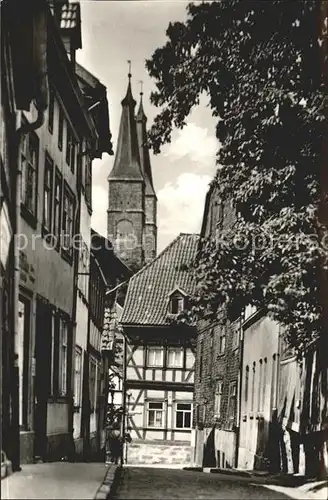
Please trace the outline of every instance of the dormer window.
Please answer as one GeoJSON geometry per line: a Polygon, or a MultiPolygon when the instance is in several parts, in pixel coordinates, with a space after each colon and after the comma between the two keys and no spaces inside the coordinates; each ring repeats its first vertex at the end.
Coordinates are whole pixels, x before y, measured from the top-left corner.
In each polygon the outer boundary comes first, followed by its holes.
{"type": "Polygon", "coordinates": [[[185,293],[178,289],[176,290],[170,294],[170,298],[169,309],[170,314],[177,315],[179,314],[185,309],[186,305],[186,297],[185,293]]]}

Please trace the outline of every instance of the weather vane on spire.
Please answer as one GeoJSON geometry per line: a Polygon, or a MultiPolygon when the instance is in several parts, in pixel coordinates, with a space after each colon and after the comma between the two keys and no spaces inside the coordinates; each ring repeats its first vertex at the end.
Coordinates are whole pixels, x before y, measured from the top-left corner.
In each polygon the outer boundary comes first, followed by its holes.
{"type": "Polygon", "coordinates": [[[128,76],[130,79],[132,75],[131,74],[131,60],[129,60],[127,61],[129,66],[129,71],[128,76]]]}
{"type": "Polygon", "coordinates": [[[140,84],[140,94],[142,97],[143,93],[143,82],[141,79],[138,83],[140,84]]]}

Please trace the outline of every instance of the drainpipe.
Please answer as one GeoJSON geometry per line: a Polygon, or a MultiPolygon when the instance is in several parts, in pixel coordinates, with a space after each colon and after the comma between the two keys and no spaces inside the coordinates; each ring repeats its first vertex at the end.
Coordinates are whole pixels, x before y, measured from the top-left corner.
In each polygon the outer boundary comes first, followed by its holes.
{"type": "MultiPolygon", "coordinates": [[[[73,290],[72,313],[71,318],[72,332],[70,346],[71,351],[70,362],[71,360],[70,373],[70,387],[69,401],[68,420],[69,447],[68,460],[74,462],[76,459],[76,454],[74,438],[74,383],[75,353],[77,318],[77,306],[78,284],[79,253],[80,249],[74,238],[73,253],[73,290]]],[[[78,149],[76,161],[77,165],[76,171],[77,197],[77,201],[75,209],[73,235],[80,234],[81,212],[81,196],[82,160],[82,155],[80,150],[78,149]]],[[[82,370],[82,374],[84,374],[84,370],[82,370]]],[[[82,398],[82,405],[83,403],[83,396],[82,398]]]]}
{"type": "Polygon", "coordinates": [[[21,190],[22,174],[19,155],[21,141],[23,137],[31,132],[36,130],[42,126],[44,122],[44,110],[38,110],[37,119],[32,123],[26,123],[16,130],[15,157],[16,166],[15,191],[15,230],[13,242],[14,247],[13,250],[14,257],[13,296],[14,342],[14,388],[13,400],[16,401],[15,408],[13,412],[13,428],[18,431],[13,438],[14,441],[13,446],[14,451],[13,456],[13,469],[17,471],[21,470],[20,465],[20,443],[19,420],[19,395],[18,357],[16,353],[19,326],[18,321],[19,288],[20,282],[20,263],[19,258],[20,256],[17,237],[20,233],[21,190]]]}

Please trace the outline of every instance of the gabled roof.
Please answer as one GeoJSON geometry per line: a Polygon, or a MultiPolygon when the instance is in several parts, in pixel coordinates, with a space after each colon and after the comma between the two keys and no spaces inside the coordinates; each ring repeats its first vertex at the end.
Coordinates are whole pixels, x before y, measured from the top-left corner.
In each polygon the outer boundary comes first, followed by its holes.
{"type": "Polygon", "coordinates": [[[168,294],[168,295],[170,298],[173,294],[178,293],[184,296],[185,296],[189,295],[183,290],[179,287],[175,287],[175,288],[171,290],[168,294]]]}
{"type": "Polygon", "coordinates": [[[129,285],[121,321],[124,326],[167,326],[167,321],[169,301],[169,295],[172,290],[179,288],[183,290],[189,295],[193,293],[195,288],[195,280],[191,272],[186,270],[185,266],[190,264],[195,258],[199,239],[199,235],[181,233],[178,237],[173,240],[155,259],[143,268],[130,279],[129,285]]]}
{"type": "Polygon", "coordinates": [[[154,197],[157,199],[153,184],[152,173],[149,151],[147,144],[147,133],[146,126],[147,118],[144,111],[143,107],[142,96],[144,94],[140,93],[141,97],[138,112],[136,116],[138,138],[139,150],[140,162],[142,171],[144,175],[145,181],[145,195],[154,197]]]}
{"type": "Polygon", "coordinates": [[[133,97],[131,87],[131,76],[129,73],[129,80],[126,95],[122,102],[122,112],[114,164],[113,168],[108,177],[109,180],[124,179],[131,179],[144,181],[143,175],[141,170],[137,135],[136,124],[134,113],[136,102],[133,97]]]}

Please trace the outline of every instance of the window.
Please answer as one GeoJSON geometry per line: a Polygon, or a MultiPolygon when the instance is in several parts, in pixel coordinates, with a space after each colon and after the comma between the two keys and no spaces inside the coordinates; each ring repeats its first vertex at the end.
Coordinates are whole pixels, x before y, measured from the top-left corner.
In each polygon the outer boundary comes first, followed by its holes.
{"type": "Polygon", "coordinates": [[[163,427],[163,402],[149,402],[148,405],[148,426],[151,427],[155,427],[159,428],[163,427]]]}
{"type": "Polygon", "coordinates": [[[254,400],[255,382],[256,368],[256,364],[254,361],[253,365],[252,376],[252,381],[251,398],[251,412],[255,411],[254,410],[254,400]]]}
{"type": "Polygon", "coordinates": [[[170,313],[173,314],[178,314],[182,312],[184,308],[184,300],[185,300],[183,296],[179,294],[175,294],[171,296],[170,301],[170,313]]]}
{"type": "Polygon", "coordinates": [[[161,347],[151,347],[147,349],[147,362],[148,366],[162,366],[163,364],[163,348],[161,347]]]}
{"type": "Polygon", "coordinates": [[[221,381],[217,381],[215,390],[215,394],[214,411],[215,417],[219,418],[221,414],[221,403],[223,388],[223,381],[219,380],[221,381]]]}
{"type": "Polygon", "coordinates": [[[94,412],[96,407],[96,397],[97,393],[96,392],[97,388],[96,388],[97,366],[96,361],[92,358],[90,358],[89,367],[89,395],[90,401],[91,411],[94,412]]]}
{"type": "Polygon", "coordinates": [[[74,406],[76,407],[80,407],[81,405],[81,394],[82,372],[82,350],[77,345],[75,348],[75,362],[74,383],[74,406]]]}
{"type": "Polygon", "coordinates": [[[62,110],[60,107],[59,111],[58,128],[58,147],[61,151],[62,150],[63,142],[63,138],[64,120],[64,115],[62,110]]]}
{"type": "Polygon", "coordinates": [[[54,90],[50,88],[49,97],[48,117],[48,128],[50,133],[53,133],[54,115],[54,107],[55,101],[54,90]]]}
{"type": "Polygon", "coordinates": [[[236,321],[236,322],[232,324],[232,348],[233,350],[237,349],[239,345],[240,335],[239,321],[236,321]]]}
{"type": "Polygon", "coordinates": [[[262,393],[263,375],[263,361],[264,360],[260,359],[259,364],[259,372],[258,391],[258,412],[261,411],[262,405],[262,400],[261,402],[262,397],[262,393]]]}
{"type": "Polygon", "coordinates": [[[44,186],[43,209],[43,225],[50,233],[51,229],[52,204],[53,172],[53,164],[52,160],[48,157],[46,157],[45,165],[44,178],[44,186]]]}
{"type": "Polygon", "coordinates": [[[25,299],[25,297],[20,297],[18,304],[18,327],[16,341],[15,340],[18,368],[19,386],[19,424],[22,428],[27,429],[28,423],[28,376],[29,370],[28,363],[29,357],[30,311],[31,309],[29,300],[25,299]]]}
{"type": "Polygon", "coordinates": [[[209,354],[207,366],[207,370],[209,374],[212,372],[213,354],[214,335],[214,330],[213,328],[210,332],[208,340],[208,350],[209,354]]]}
{"type": "Polygon", "coordinates": [[[225,326],[221,328],[219,332],[219,337],[218,342],[219,340],[218,347],[218,351],[219,355],[221,355],[225,353],[226,343],[226,328],[225,326]]]}
{"type": "Polygon", "coordinates": [[[191,419],[192,405],[189,403],[177,403],[176,408],[176,428],[187,428],[187,429],[191,428],[191,419]]]}
{"type": "Polygon", "coordinates": [[[39,145],[39,141],[37,135],[34,133],[30,133],[22,138],[21,151],[21,169],[22,173],[21,192],[21,201],[24,206],[32,215],[36,216],[37,198],[37,181],[38,167],[39,145]]]}
{"type": "Polygon", "coordinates": [[[72,249],[73,229],[74,205],[74,196],[71,192],[66,183],[64,187],[63,208],[63,212],[62,235],[62,241],[63,249],[71,254],[72,249]]]}
{"type": "Polygon", "coordinates": [[[217,223],[218,224],[220,228],[222,228],[224,217],[224,206],[223,202],[219,201],[217,203],[217,213],[216,217],[217,223]]]}
{"type": "Polygon", "coordinates": [[[245,390],[244,395],[245,407],[247,413],[248,407],[249,387],[249,367],[247,364],[245,372],[245,390]]]}
{"type": "Polygon", "coordinates": [[[271,396],[271,404],[273,410],[277,407],[277,377],[278,359],[278,355],[274,353],[272,360],[272,375],[271,396]]]}
{"type": "Polygon", "coordinates": [[[195,358],[194,352],[191,349],[187,348],[186,351],[186,369],[189,369],[194,368],[195,358]]]}
{"type": "Polygon", "coordinates": [[[232,429],[235,419],[236,412],[237,392],[237,384],[236,382],[232,382],[229,387],[229,391],[228,410],[228,425],[230,429],[232,429]]]}
{"type": "Polygon", "coordinates": [[[86,201],[91,208],[92,202],[92,181],[91,160],[88,154],[85,158],[85,195],[86,201]]]}
{"type": "Polygon", "coordinates": [[[75,169],[75,155],[76,147],[74,139],[73,134],[69,126],[67,126],[66,145],[66,162],[70,167],[72,172],[74,173],[75,169]]]}
{"type": "Polygon", "coordinates": [[[57,383],[55,380],[56,373],[56,369],[58,368],[56,361],[56,321],[55,312],[53,309],[51,312],[51,362],[50,379],[51,377],[50,384],[50,394],[53,395],[55,394],[57,387],[57,383]]]}
{"type": "Polygon", "coordinates": [[[203,341],[201,340],[199,344],[199,381],[201,381],[203,372],[203,341]]]}
{"type": "Polygon", "coordinates": [[[183,365],[183,352],[182,348],[177,348],[169,347],[167,353],[167,365],[168,367],[177,368],[181,368],[183,365]]]}
{"type": "Polygon", "coordinates": [[[62,397],[67,395],[68,379],[68,325],[66,321],[62,318],[60,318],[59,325],[59,393],[62,397]]]}
{"type": "Polygon", "coordinates": [[[54,204],[53,223],[53,227],[54,235],[58,238],[59,238],[61,229],[61,225],[62,191],[62,179],[61,175],[57,169],[56,167],[55,181],[54,196],[54,204]]]}
{"type": "Polygon", "coordinates": [[[262,394],[262,398],[261,403],[262,401],[261,410],[262,411],[264,411],[266,394],[267,373],[267,358],[264,358],[263,363],[263,375],[262,394]]]}

